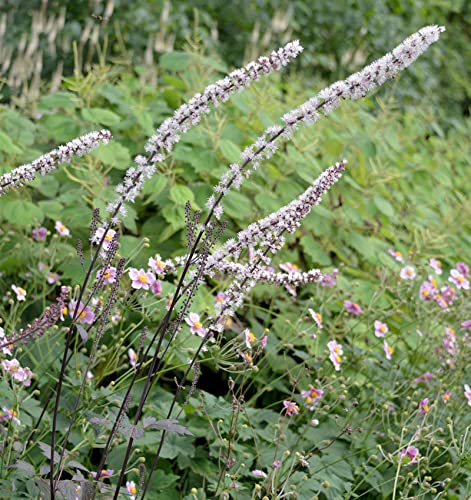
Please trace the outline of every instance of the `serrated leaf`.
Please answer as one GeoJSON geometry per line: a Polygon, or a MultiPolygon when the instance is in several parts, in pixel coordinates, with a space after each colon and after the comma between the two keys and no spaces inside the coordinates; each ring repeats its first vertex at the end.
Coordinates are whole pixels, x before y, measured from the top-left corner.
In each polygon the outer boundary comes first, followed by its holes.
{"type": "Polygon", "coordinates": [[[128,169],[132,160],[128,149],[116,141],[112,141],[105,145],[103,145],[92,152],[91,155],[93,156],[106,165],[111,166],[122,171],[128,169]]]}
{"type": "Polygon", "coordinates": [[[187,428],[179,424],[177,419],[169,419],[157,420],[153,417],[146,417],[143,421],[144,429],[157,429],[164,430],[168,432],[172,432],[183,435],[193,435],[187,428]]]}
{"type": "Polygon", "coordinates": [[[135,425],[128,425],[120,428],[120,432],[125,436],[129,438],[138,439],[144,436],[144,429],[135,425]]]}
{"type": "Polygon", "coordinates": [[[29,463],[22,460],[18,460],[16,463],[10,466],[11,468],[15,468],[20,470],[24,472],[28,475],[34,476],[35,474],[35,468],[29,463]]]}
{"type": "Polygon", "coordinates": [[[238,162],[241,158],[241,153],[239,149],[231,140],[223,139],[220,144],[220,149],[222,154],[229,162],[234,163],[238,162]]]}
{"type": "Polygon", "coordinates": [[[107,109],[103,108],[84,108],[82,111],[82,117],[86,120],[91,122],[100,124],[111,127],[117,125],[121,121],[121,117],[117,114],[107,109]]]}
{"type": "Polygon", "coordinates": [[[181,185],[176,185],[171,187],[169,195],[170,199],[179,205],[185,205],[187,201],[194,202],[194,195],[192,191],[188,187],[181,185]]]}

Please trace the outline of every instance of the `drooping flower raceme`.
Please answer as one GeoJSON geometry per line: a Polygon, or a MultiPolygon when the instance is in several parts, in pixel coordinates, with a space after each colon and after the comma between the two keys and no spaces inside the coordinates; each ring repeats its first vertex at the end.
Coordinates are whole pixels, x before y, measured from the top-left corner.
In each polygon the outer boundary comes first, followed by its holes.
{"type": "Polygon", "coordinates": [[[248,177],[259,165],[262,160],[270,158],[278,148],[277,142],[282,138],[289,138],[300,123],[307,125],[314,123],[340,105],[341,101],[347,99],[358,99],[363,97],[369,92],[393,77],[399,72],[407,67],[418,57],[434,42],[438,40],[440,34],[446,28],[437,26],[427,26],[407,38],[391,52],[352,75],[345,80],[336,82],[323,90],[317,95],[283,116],[284,126],[271,126],[251,145],[242,152],[242,162],[238,164],[231,164],[229,170],[221,178],[220,182],[214,189],[214,194],[209,199],[207,205],[213,212],[217,218],[221,217],[223,210],[219,203],[223,195],[233,186],[239,189],[244,177],[248,177]]]}
{"type": "MultiPolygon", "coordinates": [[[[112,214],[120,213],[123,217],[126,213],[125,202],[133,202],[143,187],[145,180],[151,178],[155,170],[155,163],[164,160],[163,151],[170,152],[179,140],[181,134],[185,133],[201,120],[202,115],[210,112],[210,105],[218,106],[222,102],[226,102],[231,95],[247,87],[262,76],[278,70],[285,66],[303,50],[298,41],[294,41],[289,43],[284,47],[272,52],[268,57],[264,56],[260,57],[257,62],[251,62],[243,68],[234,71],[221,80],[207,87],[202,94],[197,94],[175,111],[173,116],[164,121],[154,135],[150,137],[145,147],[146,152],[150,154],[149,158],[140,155],[135,158],[136,166],[130,168],[126,171],[124,182],[116,187],[117,198],[107,206],[107,210],[112,214]]],[[[112,222],[119,222],[118,216],[114,215],[112,222]]]]}
{"type": "Polygon", "coordinates": [[[23,165],[0,177],[0,197],[13,187],[19,187],[32,180],[38,175],[45,175],[54,169],[59,164],[70,161],[73,156],[82,156],[91,151],[100,145],[100,143],[105,144],[113,137],[108,130],[102,130],[84,135],[43,155],[29,164],[23,165]]]}

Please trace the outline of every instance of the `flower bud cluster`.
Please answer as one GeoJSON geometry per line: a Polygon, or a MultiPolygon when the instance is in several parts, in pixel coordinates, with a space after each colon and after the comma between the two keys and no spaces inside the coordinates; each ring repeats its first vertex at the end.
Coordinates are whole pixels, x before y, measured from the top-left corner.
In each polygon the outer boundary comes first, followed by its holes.
{"type": "Polygon", "coordinates": [[[39,174],[44,175],[51,171],[59,164],[70,161],[73,155],[80,157],[98,147],[101,143],[105,144],[112,138],[112,134],[108,130],[104,129],[97,132],[92,132],[75,139],[43,155],[29,164],[23,165],[0,177],[0,196],[15,187],[19,187],[32,180],[39,174]]]}
{"type": "Polygon", "coordinates": [[[407,67],[416,59],[434,42],[438,40],[440,34],[446,28],[433,25],[423,28],[406,39],[391,52],[342,81],[338,81],[326,88],[297,108],[283,115],[284,126],[273,126],[269,128],[259,137],[255,143],[245,149],[241,155],[243,162],[239,164],[232,164],[227,172],[223,174],[218,185],[214,187],[214,194],[210,196],[206,206],[213,211],[214,215],[219,219],[224,212],[220,204],[221,197],[233,186],[238,190],[244,178],[248,177],[258,166],[261,160],[270,158],[278,148],[277,141],[281,138],[289,138],[300,122],[310,126],[322,117],[321,110],[324,116],[328,114],[339,105],[342,99],[359,99],[407,67]]]}

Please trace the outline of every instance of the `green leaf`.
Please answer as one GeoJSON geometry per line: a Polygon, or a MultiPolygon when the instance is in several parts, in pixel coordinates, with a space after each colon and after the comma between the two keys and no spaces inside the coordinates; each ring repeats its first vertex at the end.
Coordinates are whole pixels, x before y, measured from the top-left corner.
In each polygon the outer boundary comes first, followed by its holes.
{"type": "Polygon", "coordinates": [[[241,154],[239,149],[231,140],[223,139],[220,144],[220,149],[222,154],[229,162],[234,163],[238,162],[241,158],[241,154]]]}
{"type": "Polygon", "coordinates": [[[80,134],[80,128],[73,117],[62,115],[47,115],[42,118],[41,122],[46,128],[48,133],[48,137],[51,137],[56,143],[65,143],[79,136],[80,134]]]}
{"type": "Polygon", "coordinates": [[[310,256],[313,262],[322,266],[327,266],[331,264],[331,260],[329,256],[322,248],[319,244],[313,237],[309,235],[310,236],[303,236],[300,241],[303,248],[306,254],[310,256]]]}
{"type": "Polygon", "coordinates": [[[21,154],[22,150],[16,146],[6,134],[0,131],[0,150],[6,152],[4,153],[12,154],[16,155],[21,154]]]}
{"type": "Polygon", "coordinates": [[[176,185],[171,187],[169,195],[170,199],[179,205],[185,205],[187,201],[194,202],[194,195],[192,191],[188,187],[181,185],[176,185]]]}
{"type": "Polygon", "coordinates": [[[124,170],[128,169],[132,160],[128,149],[116,141],[112,141],[96,149],[90,154],[106,165],[110,166],[119,170],[124,170]]]}
{"type": "Polygon", "coordinates": [[[115,113],[107,109],[103,108],[84,108],[82,111],[82,117],[86,120],[91,122],[100,124],[111,127],[117,125],[121,121],[121,117],[115,113]]]}
{"type": "Polygon", "coordinates": [[[375,205],[380,212],[389,217],[393,217],[394,215],[394,209],[392,205],[386,199],[379,195],[375,195],[373,199],[375,205]]]}
{"type": "Polygon", "coordinates": [[[6,200],[2,202],[2,216],[6,221],[19,226],[30,226],[37,223],[41,223],[44,218],[44,213],[38,206],[28,201],[14,199],[12,200],[6,200]]]}
{"type": "Polygon", "coordinates": [[[184,70],[187,66],[190,59],[189,53],[181,52],[176,52],[167,53],[162,55],[159,60],[159,64],[162,69],[174,71],[179,71],[184,70]]]}
{"type": "Polygon", "coordinates": [[[252,204],[251,200],[246,196],[236,191],[231,191],[224,197],[223,201],[224,211],[231,217],[235,219],[242,220],[249,219],[251,216],[253,211],[252,204]]]}
{"type": "Polygon", "coordinates": [[[68,92],[57,92],[50,95],[48,95],[41,97],[38,103],[38,109],[43,112],[49,111],[55,108],[74,109],[80,105],[81,101],[74,93],[68,92]]]}

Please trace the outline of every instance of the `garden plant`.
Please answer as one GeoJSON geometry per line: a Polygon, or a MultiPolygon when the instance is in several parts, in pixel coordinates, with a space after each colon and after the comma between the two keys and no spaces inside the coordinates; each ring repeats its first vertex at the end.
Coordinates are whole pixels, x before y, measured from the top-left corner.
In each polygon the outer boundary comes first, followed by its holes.
{"type": "Polygon", "coordinates": [[[406,39],[392,51],[345,79],[334,83],[299,105],[302,82],[293,80],[289,86],[270,73],[282,70],[304,50],[297,40],[229,74],[182,104],[188,91],[204,80],[207,69],[221,71],[219,63],[195,54],[171,53],[162,61],[164,102],[136,79],[105,66],[64,80],[64,90],[40,99],[29,120],[15,110],[2,109],[0,140],[3,163],[27,157],[24,166],[3,169],[0,181],[1,236],[0,383],[0,498],[359,498],[463,498],[470,492],[470,380],[467,370],[471,325],[469,294],[469,233],[461,231],[460,217],[466,217],[462,155],[450,156],[470,130],[463,129],[451,140],[424,132],[427,111],[394,112],[385,101],[375,117],[356,102],[410,66],[445,30],[429,25],[406,39]],[[423,183],[423,217],[430,216],[440,231],[449,223],[449,242],[417,229],[407,245],[396,240],[387,222],[399,213],[409,233],[410,201],[423,183]],[[314,126],[329,137],[325,155],[314,153],[314,126]],[[400,156],[416,147],[434,157],[430,173],[414,155],[400,156]],[[37,133],[44,133],[43,150],[52,140],[65,143],[37,157],[37,133]],[[349,138],[355,160],[343,160],[345,133],[356,131],[349,138]],[[431,215],[432,189],[443,202],[439,216],[431,215]],[[151,135],[129,169],[130,152],[139,153],[142,134],[151,135]],[[378,151],[379,163],[369,165],[363,151],[378,151]],[[281,103],[287,108],[280,125],[272,125],[281,103]],[[110,128],[80,135],[93,122],[110,128]],[[333,129],[323,129],[321,119],[332,113],[333,129]],[[377,135],[384,123],[392,129],[386,138],[377,135]],[[385,160],[402,164],[388,173],[385,160]],[[370,238],[349,230],[362,225],[370,238]],[[344,221],[338,215],[354,200],[344,221]],[[265,97],[274,101],[272,109],[260,103],[265,97]],[[153,133],[154,110],[161,124],[153,133]],[[186,70],[186,80],[171,73],[186,70]],[[217,108],[227,106],[230,120],[217,108]],[[360,270],[360,258],[370,263],[360,270]],[[345,101],[346,110],[333,112],[345,101]]]}

